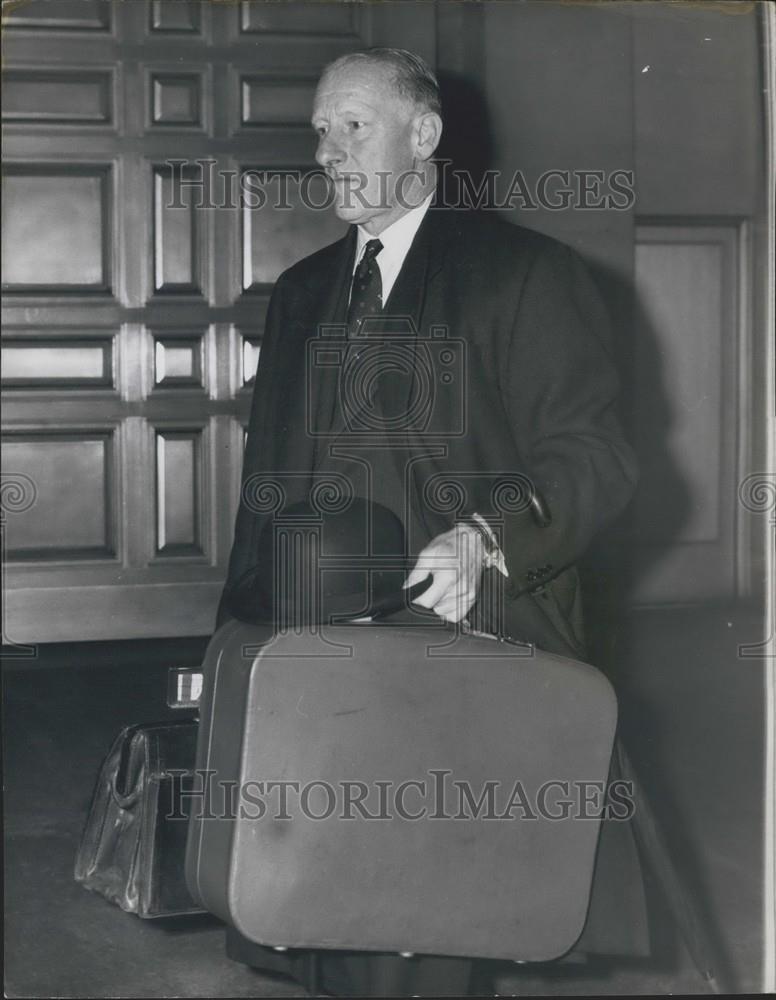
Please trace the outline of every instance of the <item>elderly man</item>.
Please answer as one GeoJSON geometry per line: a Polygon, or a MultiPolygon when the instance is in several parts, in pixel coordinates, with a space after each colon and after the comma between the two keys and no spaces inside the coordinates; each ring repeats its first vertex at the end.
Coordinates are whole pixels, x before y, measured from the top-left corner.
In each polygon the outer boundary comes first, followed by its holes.
{"type": "MultiPolygon", "coordinates": [[[[451,622],[460,620],[567,655],[584,656],[577,563],[597,531],[624,509],[636,479],[634,461],[614,414],[618,386],[608,347],[606,317],[594,285],[575,253],[556,241],[489,216],[434,204],[438,175],[433,158],[443,130],[437,80],[421,58],[403,50],[375,49],[342,57],[325,69],[316,93],[311,122],[318,136],[317,160],[331,180],[338,217],[351,224],[344,238],[294,265],[279,278],[270,303],[245,452],[244,479],[264,474],[283,483],[288,503],[306,498],[317,476],[339,472],[356,493],[390,506],[405,522],[411,567],[407,587],[432,572],[432,584],[416,602],[451,622]],[[315,353],[330,328],[347,331],[346,342],[371,351],[377,366],[348,381],[342,352],[315,353]]],[[[467,992],[471,964],[462,960],[334,955],[327,960],[331,975],[322,985],[330,991],[423,994],[467,992]]],[[[243,500],[238,514],[227,587],[251,567],[264,517],[243,500]]],[[[277,959],[231,934],[230,955],[256,965],[299,973],[299,959],[277,959]]]]}

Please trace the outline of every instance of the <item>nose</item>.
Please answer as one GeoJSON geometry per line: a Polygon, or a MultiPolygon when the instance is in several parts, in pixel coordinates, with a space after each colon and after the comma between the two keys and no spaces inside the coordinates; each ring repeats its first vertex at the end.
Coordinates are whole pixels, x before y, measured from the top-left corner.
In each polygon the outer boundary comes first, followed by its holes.
{"type": "Polygon", "coordinates": [[[339,166],[345,160],[346,156],[345,152],[342,147],[333,137],[331,132],[329,132],[319,138],[318,144],[315,156],[317,163],[324,168],[330,168],[339,166]]]}

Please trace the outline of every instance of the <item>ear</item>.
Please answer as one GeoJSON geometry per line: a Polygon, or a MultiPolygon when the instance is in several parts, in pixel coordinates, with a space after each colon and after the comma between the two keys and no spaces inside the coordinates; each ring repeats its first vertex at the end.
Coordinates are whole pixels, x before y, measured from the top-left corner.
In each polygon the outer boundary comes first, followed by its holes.
{"type": "Polygon", "coordinates": [[[442,121],[440,115],[429,111],[418,115],[415,121],[415,152],[418,160],[425,161],[431,158],[439,144],[442,133],[442,121]]]}

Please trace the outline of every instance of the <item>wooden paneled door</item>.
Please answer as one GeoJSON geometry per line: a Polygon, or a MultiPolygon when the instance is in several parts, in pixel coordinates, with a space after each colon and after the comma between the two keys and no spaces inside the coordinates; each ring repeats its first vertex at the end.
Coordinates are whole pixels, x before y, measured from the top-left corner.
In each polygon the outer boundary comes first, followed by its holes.
{"type": "MultiPolygon", "coordinates": [[[[11,7],[4,20],[3,339],[3,528],[6,643],[208,634],[211,629],[227,561],[238,494],[243,439],[268,294],[281,269],[342,233],[333,215],[303,207],[293,177],[314,167],[310,104],[320,67],[345,51],[407,37],[405,13],[387,19],[381,5],[187,2],[183,0],[31,0],[11,7]],[[272,171],[291,171],[291,183],[272,176],[272,171]]],[[[425,55],[435,57],[435,7],[412,10],[414,43],[425,55]]]]}

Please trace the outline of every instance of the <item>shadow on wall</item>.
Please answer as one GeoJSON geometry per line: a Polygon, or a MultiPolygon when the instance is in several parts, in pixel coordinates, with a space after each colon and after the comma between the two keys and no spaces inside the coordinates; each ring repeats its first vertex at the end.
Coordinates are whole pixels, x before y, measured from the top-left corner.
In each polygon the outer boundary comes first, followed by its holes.
{"type": "MultiPolygon", "coordinates": [[[[753,708],[752,687],[729,669],[731,635],[720,636],[720,610],[711,604],[687,612],[675,607],[652,613],[632,609],[634,591],[672,540],[678,540],[693,507],[687,479],[668,446],[676,413],[665,387],[665,367],[657,332],[631,283],[599,265],[590,268],[612,316],[614,358],[622,380],[621,413],[626,433],[636,452],[641,477],[635,496],[619,520],[603,532],[584,561],[582,569],[591,662],[602,668],[615,686],[620,704],[619,735],[632,761],[640,785],[654,809],[676,873],[668,878],[688,904],[672,912],[676,925],[650,927],[656,966],[670,972],[686,962],[678,935],[687,942],[696,956],[706,951],[710,967],[723,988],[749,988],[758,981],[756,972],[743,974],[741,956],[747,949],[731,942],[731,933],[748,935],[758,908],[750,882],[757,876],[741,862],[746,850],[729,860],[742,884],[742,901],[726,911],[720,904],[727,874],[718,867],[717,843],[741,836],[735,816],[729,822],[715,810],[713,790],[724,767],[740,801],[739,816],[753,817],[757,781],[747,782],[746,753],[723,748],[737,732],[737,711],[730,706],[742,702],[753,708]],[[710,828],[699,834],[699,818],[706,817],[710,828]],[[707,715],[716,719],[720,729],[709,728],[707,715]],[[644,502],[645,497],[659,498],[653,509],[644,502]],[[694,727],[702,731],[687,739],[694,727]]],[[[651,885],[659,875],[646,864],[651,885]]]]}
{"type": "MultiPolygon", "coordinates": [[[[627,436],[636,451],[642,478],[636,496],[617,523],[602,532],[581,568],[586,579],[590,640],[596,664],[611,664],[612,625],[621,617],[628,594],[634,591],[661,551],[647,543],[659,535],[661,549],[677,540],[690,512],[691,496],[686,478],[669,451],[668,442],[674,415],[665,387],[663,362],[658,346],[658,337],[630,282],[600,262],[587,262],[608,309],[611,323],[613,356],[622,380],[621,413],[627,436]],[[646,510],[638,495],[659,495],[659,509],[646,510]],[[640,370],[635,369],[637,356],[640,370]]],[[[450,72],[439,72],[443,109],[455,109],[455,114],[447,114],[438,154],[439,161],[450,161],[451,169],[468,174],[472,192],[477,190],[493,165],[495,145],[488,106],[482,91],[472,77],[450,72]]]]}
{"type": "Polygon", "coordinates": [[[621,667],[616,658],[616,625],[620,622],[639,583],[672,540],[678,539],[691,511],[691,497],[687,479],[671,453],[668,443],[675,412],[665,388],[664,365],[657,335],[632,285],[611,269],[593,263],[590,269],[606,303],[611,317],[613,357],[621,379],[620,413],[627,438],[636,452],[640,479],[634,497],[620,518],[601,533],[583,562],[592,661],[607,670],[615,681],[621,667]],[[659,509],[647,510],[640,497],[659,492],[659,509]],[[648,544],[659,534],[660,547],[648,544]]]}
{"type": "MultiPolygon", "coordinates": [[[[691,513],[692,496],[686,474],[668,446],[678,413],[667,391],[665,365],[658,334],[632,283],[612,268],[596,263],[589,266],[611,315],[613,358],[622,378],[621,413],[627,437],[634,446],[642,475],[636,496],[619,520],[601,534],[582,564],[591,662],[606,670],[622,700],[621,733],[658,814],[686,894],[694,900],[715,960],[715,970],[722,981],[749,988],[758,981],[755,973],[742,974],[748,960],[756,964],[756,946],[740,943],[756,936],[758,916],[754,867],[745,860],[756,848],[758,780],[746,763],[756,751],[758,734],[751,732],[734,754],[723,745],[736,733],[740,718],[753,712],[758,682],[756,674],[731,686],[728,668],[734,635],[721,633],[720,611],[710,605],[686,614],[679,610],[627,617],[631,597],[667,546],[679,540],[691,513]],[[734,817],[714,803],[715,773],[723,773],[733,790],[734,817]],[[731,852],[730,871],[719,865],[719,856],[741,839],[742,827],[753,832],[744,848],[731,852]],[[702,737],[706,712],[716,717],[720,727],[707,744],[702,737]],[[711,666],[717,688],[701,701],[696,696],[711,666]],[[742,903],[733,903],[733,883],[741,886],[742,903]],[[709,829],[699,836],[698,824],[708,820],[709,829]],[[728,917],[736,924],[732,932],[722,926],[728,917]]],[[[488,106],[473,80],[453,73],[439,73],[444,107],[456,109],[447,119],[438,158],[467,173],[475,191],[493,165],[495,146],[488,106]]],[[[655,959],[669,968],[680,962],[680,947],[673,927],[654,927],[655,959]]]]}
{"type": "Polygon", "coordinates": [[[493,140],[488,109],[481,90],[468,77],[448,72],[439,72],[439,83],[445,117],[443,135],[436,156],[441,161],[450,160],[453,168],[468,173],[475,188],[480,184],[487,170],[492,168],[493,152],[493,140]],[[447,108],[455,108],[455,115],[445,114],[447,108]]]}
{"type": "MultiPolygon", "coordinates": [[[[621,414],[629,442],[635,447],[642,478],[636,496],[619,520],[599,535],[581,568],[585,582],[589,639],[592,660],[616,677],[617,669],[615,650],[617,626],[625,611],[628,598],[665,547],[678,538],[690,512],[691,497],[687,480],[667,446],[674,416],[666,388],[658,338],[630,280],[599,262],[587,262],[610,314],[613,358],[622,379],[621,414]],[[659,508],[648,510],[638,497],[659,494],[659,508]],[[659,535],[660,548],[648,544],[659,535]]],[[[439,80],[443,109],[454,109],[455,114],[447,114],[438,154],[439,161],[450,161],[451,169],[468,174],[472,192],[480,188],[488,170],[494,169],[495,145],[488,105],[478,84],[471,76],[441,70],[439,80]]]]}

